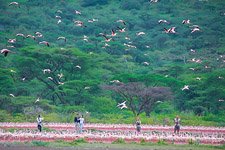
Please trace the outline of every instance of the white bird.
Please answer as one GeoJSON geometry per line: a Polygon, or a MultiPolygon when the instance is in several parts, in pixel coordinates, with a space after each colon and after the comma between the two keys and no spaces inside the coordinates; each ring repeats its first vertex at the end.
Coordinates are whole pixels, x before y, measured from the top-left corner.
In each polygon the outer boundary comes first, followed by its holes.
{"type": "Polygon", "coordinates": [[[97,19],[96,19],[92,18],[94,19],[89,19],[88,22],[90,23],[97,22],[99,20],[97,19]]]}
{"type": "Polygon", "coordinates": [[[36,37],[41,38],[44,36],[41,34],[37,34],[36,37]]]}
{"type": "Polygon", "coordinates": [[[9,2],[9,6],[14,5],[20,8],[20,6],[18,2],[11,2],[10,4],[9,2]]]}
{"type": "Polygon", "coordinates": [[[168,24],[170,23],[166,20],[162,20],[162,19],[158,21],[159,24],[164,23],[168,24]]]}
{"type": "Polygon", "coordinates": [[[75,10],[75,14],[80,15],[81,15],[81,12],[77,10],[75,10]]]}
{"type": "Polygon", "coordinates": [[[53,80],[53,78],[52,77],[48,77],[49,80],[53,80]]]}
{"type": "Polygon", "coordinates": [[[32,38],[30,39],[36,40],[36,37],[32,35],[30,35],[30,34],[25,37],[27,38],[32,38]]]}
{"type": "Polygon", "coordinates": [[[91,89],[89,88],[91,87],[87,86],[83,88],[86,90],[91,89]]]}
{"type": "Polygon", "coordinates": [[[143,62],[143,64],[148,66],[150,64],[147,62],[143,62]]]}
{"type": "Polygon", "coordinates": [[[16,34],[16,36],[20,36],[24,38],[25,38],[25,35],[21,33],[17,33],[19,34],[16,34]]]}
{"type": "Polygon", "coordinates": [[[8,43],[16,43],[16,39],[8,39],[8,43]]]}
{"type": "Polygon", "coordinates": [[[184,88],[183,86],[182,91],[187,90],[189,90],[189,86],[188,85],[184,85],[184,88]]]}
{"type": "Polygon", "coordinates": [[[36,103],[40,101],[40,98],[38,97],[35,102],[36,103]]]}
{"type": "Polygon", "coordinates": [[[126,36],[125,39],[128,40],[132,40],[130,38],[126,36]]]}
{"type": "Polygon", "coordinates": [[[113,80],[109,82],[113,83],[120,83],[120,81],[118,80],[113,80]]]}
{"type": "Polygon", "coordinates": [[[124,33],[126,28],[123,28],[117,27],[119,30],[119,32],[123,33],[123,31],[124,33]]]}
{"type": "Polygon", "coordinates": [[[74,22],[75,26],[84,27],[88,27],[86,26],[85,26],[83,22],[79,20],[75,20],[74,22]]]}
{"type": "Polygon", "coordinates": [[[67,38],[66,40],[66,37],[61,36],[56,39],[58,40],[64,40],[66,43],[67,38]]]}
{"type": "Polygon", "coordinates": [[[62,22],[60,18],[57,22],[57,24],[60,24],[62,22]]]}
{"type": "Polygon", "coordinates": [[[196,50],[192,49],[189,50],[194,53],[196,52],[196,50]]]}
{"type": "Polygon", "coordinates": [[[17,72],[11,69],[10,72],[15,73],[17,72]]]}
{"type": "Polygon", "coordinates": [[[57,74],[57,75],[59,78],[60,79],[64,76],[61,72],[60,74],[57,74]]]}
{"type": "Polygon", "coordinates": [[[58,82],[59,85],[64,85],[64,82],[58,82]]]}
{"type": "Polygon", "coordinates": [[[51,70],[49,69],[43,69],[43,71],[44,75],[47,71],[47,73],[51,73],[51,70]]]}
{"type": "Polygon", "coordinates": [[[224,102],[224,100],[222,99],[217,100],[220,102],[224,102]]]}
{"type": "Polygon", "coordinates": [[[164,103],[161,101],[156,101],[156,103],[164,103]]]}
{"type": "Polygon", "coordinates": [[[117,107],[121,108],[119,109],[128,108],[126,105],[126,101],[123,102],[118,104],[117,107]]]}
{"type": "Polygon", "coordinates": [[[145,32],[140,32],[136,33],[137,36],[144,35],[145,35],[145,32]]]}
{"type": "Polygon", "coordinates": [[[176,33],[175,28],[176,30],[176,27],[172,27],[168,29],[164,28],[164,31],[167,33],[172,33],[172,34],[176,33]]]}
{"type": "Polygon", "coordinates": [[[79,69],[81,69],[81,66],[78,65],[74,66],[79,69]]]}
{"type": "Polygon", "coordinates": [[[13,94],[9,94],[10,96],[15,97],[13,94]]]}
{"type": "Polygon", "coordinates": [[[149,0],[150,3],[157,3],[159,1],[157,0],[149,0]]]}
{"type": "Polygon", "coordinates": [[[196,80],[201,80],[201,78],[200,77],[196,77],[196,80]]]}
{"type": "Polygon", "coordinates": [[[184,20],[183,19],[182,24],[190,24],[190,20],[188,19],[189,20],[184,20]]]}
{"type": "Polygon", "coordinates": [[[61,19],[61,16],[56,15],[55,18],[57,19],[61,19]]]}
{"type": "Polygon", "coordinates": [[[58,13],[62,14],[62,11],[61,10],[57,10],[56,13],[58,13]]]}
{"type": "Polygon", "coordinates": [[[120,20],[115,21],[118,22],[119,22],[123,24],[124,25],[126,25],[125,21],[120,19],[120,20]]]}
{"type": "Polygon", "coordinates": [[[116,36],[117,34],[112,28],[111,32],[111,36],[116,36]]]}
{"type": "Polygon", "coordinates": [[[39,42],[39,44],[43,44],[49,47],[50,46],[48,42],[46,41],[41,41],[43,42],[39,42]]]}
{"type": "Polygon", "coordinates": [[[197,31],[200,31],[200,28],[198,27],[194,27],[196,28],[191,29],[191,33],[193,33],[197,31]]]}
{"type": "Polygon", "coordinates": [[[5,58],[8,54],[9,53],[16,53],[11,51],[12,50],[6,49],[2,49],[0,52],[2,54],[4,54],[5,58]]]}
{"type": "Polygon", "coordinates": [[[195,71],[197,69],[193,68],[189,68],[190,70],[195,71]]]}

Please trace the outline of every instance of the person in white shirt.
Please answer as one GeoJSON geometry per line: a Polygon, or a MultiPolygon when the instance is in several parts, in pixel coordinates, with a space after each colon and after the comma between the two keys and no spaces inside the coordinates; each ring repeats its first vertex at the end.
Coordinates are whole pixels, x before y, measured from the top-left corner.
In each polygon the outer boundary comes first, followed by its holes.
{"type": "Polygon", "coordinates": [[[40,115],[38,115],[37,120],[37,126],[39,131],[41,132],[42,130],[42,125],[43,117],[42,119],[40,115]]]}
{"type": "Polygon", "coordinates": [[[179,116],[176,116],[176,118],[174,118],[174,124],[175,122],[174,130],[175,135],[176,133],[179,134],[180,128],[180,120],[179,116]]]}
{"type": "Polygon", "coordinates": [[[80,132],[81,134],[83,129],[84,123],[84,119],[82,115],[79,119],[80,128],[80,132]]]}

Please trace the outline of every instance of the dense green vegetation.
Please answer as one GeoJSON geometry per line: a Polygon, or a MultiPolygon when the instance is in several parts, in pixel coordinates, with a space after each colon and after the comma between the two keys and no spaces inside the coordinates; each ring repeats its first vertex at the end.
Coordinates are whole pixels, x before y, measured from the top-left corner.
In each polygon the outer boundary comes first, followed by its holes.
{"type": "Polygon", "coordinates": [[[172,119],[176,114],[180,114],[183,120],[183,124],[190,125],[225,125],[225,71],[224,67],[225,63],[225,35],[224,8],[225,2],[221,0],[209,1],[191,0],[165,0],[150,4],[147,0],[69,0],[65,1],[51,0],[18,0],[20,6],[10,5],[10,0],[0,0],[0,49],[9,49],[14,53],[8,53],[7,57],[0,55],[0,121],[33,121],[37,114],[41,113],[47,121],[54,121],[71,122],[75,112],[82,112],[90,122],[118,123],[132,123],[133,113],[128,109],[121,110],[115,106],[125,99],[112,91],[105,90],[102,86],[116,84],[109,81],[117,80],[127,84],[131,82],[140,82],[149,87],[170,87],[173,96],[164,100],[164,102],[151,104],[151,113],[147,106],[141,116],[144,123],[162,123],[165,118],[172,119]],[[99,33],[110,34],[112,29],[118,34],[108,44],[99,33]],[[176,34],[168,34],[163,31],[167,28],[176,27],[176,34]],[[36,36],[35,40],[15,35],[19,33],[36,36]],[[200,31],[191,33],[192,25],[199,25],[200,31]],[[77,20],[81,20],[86,27],[75,26],[77,20]],[[191,24],[181,24],[184,19],[190,19],[191,24]],[[38,43],[42,41],[49,42],[50,47],[38,43]],[[157,23],[161,19],[166,19],[169,23],[157,23]],[[68,40],[56,40],[62,35],[68,40]],[[16,43],[9,43],[8,39],[16,39],[16,43]],[[185,85],[189,85],[189,90],[181,90],[185,85]],[[42,33],[43,37],[37,37],[36,31],[42,33]],[[119,32],[118,28],[125,28],[125,32],[119,32]],[[144,35],[136,36],[140,32],[145,32],[144,35]],[[81,11],[81,15],[75,13],[75,10],[81,11]],[[126,25],[116,20],[124,20],[126,25]],[[50,68],[50,73],[42,71],[50,68]],[[94,18],[98,21],[91,22],[94,18]],[[39,97],[40,101],[36,102],[39,97]],[[60,16],[60,19],[55,16],[60,16]]]}

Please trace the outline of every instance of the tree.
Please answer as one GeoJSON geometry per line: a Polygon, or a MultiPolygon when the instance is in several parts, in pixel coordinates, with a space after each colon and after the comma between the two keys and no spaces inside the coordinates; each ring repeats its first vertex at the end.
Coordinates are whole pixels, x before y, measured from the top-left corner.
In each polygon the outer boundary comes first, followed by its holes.
{"type": "Polygon", "coordinates": [[[121,97],[125,100],[127,101],[128,110],[129,108],[133,113],[136,116],[140,115],[141,113],[145,111],[147,115],[149,115],[155,105],[157,101],[161,101],[170,99],[172,94],[169,87],[146,87],[143,83],[137,82],[130,82],[126,84],[122,83],[120,83],[112,85],[105,85],[101,87],[106,90],[110,90],[115,92],[121,97]]]}

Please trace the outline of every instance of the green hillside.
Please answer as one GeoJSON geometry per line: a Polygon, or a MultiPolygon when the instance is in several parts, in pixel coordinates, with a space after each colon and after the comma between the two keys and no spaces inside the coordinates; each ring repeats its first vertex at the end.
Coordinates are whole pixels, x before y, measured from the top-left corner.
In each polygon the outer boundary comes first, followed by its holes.
{"type": "Polygon", "coordinates": [[[148,100],[152,103],[145,103],[140,111],[143,123],[160,124],[166,119],[170,120],[169,124],[173,124],[172,119],[175,115],[179,114],[183,120],[184,125],[211,125],[224,126],[225,120],[225,23],[225,1],[221,0],[161,0],[151,3],[147,0],[17,0],[18,4],[8,0],[0,0],[0,47],[2,55],[0,57],[0,121],[33,121],[37,114],[42,114],[46,121],[72,122],[74,114],[78,112],[85,115],[86,119],[91,122],[116,123],[132,123],[135,114],[132,108],[137,109],[144,100],[148,100]],[[117,104],[127,100],[128,109],[119,109],[117,104]],[[129,86],[133,83],[140,83],[140,89],[138,93],[129,86]],[[163,90],[168,89],[170,92],[163,96],[163,90]],[[5,53],[5,48],[10,51],[5,53]],[[148,93],[150,89],[152,93],[148,93]]]}

